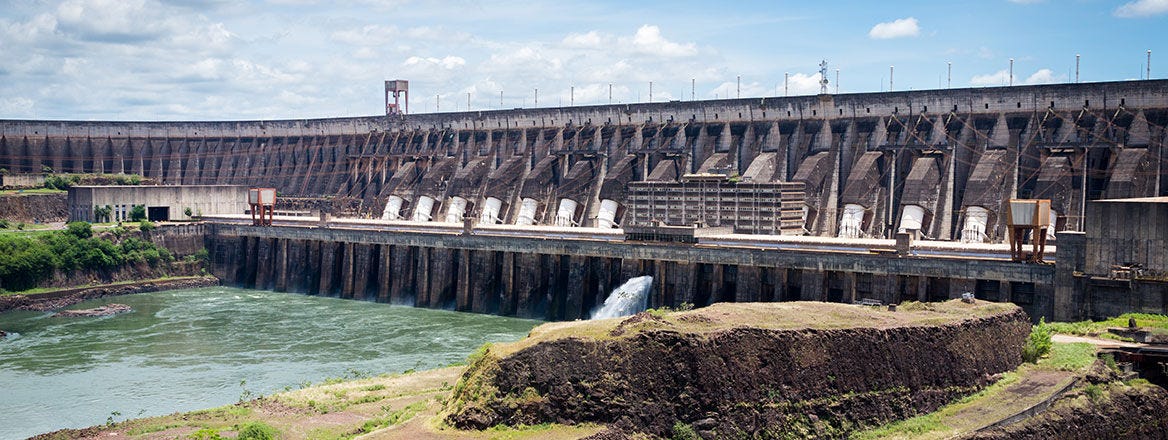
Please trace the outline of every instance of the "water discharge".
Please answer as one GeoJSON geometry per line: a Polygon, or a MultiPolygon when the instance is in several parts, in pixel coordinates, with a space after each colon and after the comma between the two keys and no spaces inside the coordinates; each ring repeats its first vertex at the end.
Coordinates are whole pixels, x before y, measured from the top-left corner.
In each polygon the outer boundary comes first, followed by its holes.
{"type": "Polygon", "coordinates": [[[484,342],[518,340],[539,322],[530,320],[422,309],[331,298],[219,287],[131,295],[85,302],[70,308],[90,308],[109,303],[130,304],[134,312],[102,318],[52,318],[51,313],[16,311],[0,313],[0,328],[10,333],[0,341],[0,439],[21,438],[57,429],[101,424],[111,417],[117,420],[213,407],[236,402],[244,394],[268,394],[329,378],[439,367],[460,361],[484,342]]]}
{"type": "Polygon", "coordinates": [[[612,292],[602,305],[591,312],[591,319],[598,319],[611,318],[632,315],[642,311],[647,308],[649,294],[653,280],[652,276],[641,276],[630,279],[612,292]]]}

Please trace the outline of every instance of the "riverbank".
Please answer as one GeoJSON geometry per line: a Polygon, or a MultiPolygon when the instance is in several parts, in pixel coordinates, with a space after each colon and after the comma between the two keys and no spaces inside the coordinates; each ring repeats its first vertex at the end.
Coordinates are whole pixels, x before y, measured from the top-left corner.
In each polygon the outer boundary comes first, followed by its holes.
{"type": "Polygon", "coordinates": [[[0,296],[0,313],[13,309],[38,311],[46,311],[60,309],[87,300],[114,296],[179,289],[215,286],[219,285],[219,280],[212,276],[193,276],[187,277],[165,278],[69,288],[31,294],[9,294],[0,296]]]}

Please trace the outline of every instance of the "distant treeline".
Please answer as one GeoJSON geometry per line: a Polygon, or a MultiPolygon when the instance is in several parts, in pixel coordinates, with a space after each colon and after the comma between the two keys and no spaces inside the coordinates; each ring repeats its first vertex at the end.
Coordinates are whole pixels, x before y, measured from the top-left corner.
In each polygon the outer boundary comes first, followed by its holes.
{"type": "Polygon", "coordinates": [[[149,241],[134,237],[119,238],[127,231],[118,227],[110,234],[116,241],[102,237],[95,237],[90,224],[85,222],[74,222],[68,224],[66,229],[37,235],[18,234],[0,234],[0,291],[20,291],[35,287],[42,281],[53,275],[54,271],[67,272],[80,269],[89,270],[102,270],[113,269],[124,264],[144,263],[154,266],[160,263],[173,261],[173,257],[168,250],[149,241]]]}

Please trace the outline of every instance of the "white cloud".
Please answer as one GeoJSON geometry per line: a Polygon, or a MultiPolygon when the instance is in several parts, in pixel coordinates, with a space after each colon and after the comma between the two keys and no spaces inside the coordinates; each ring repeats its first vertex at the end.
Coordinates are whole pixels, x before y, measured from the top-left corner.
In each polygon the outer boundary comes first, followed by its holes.
{"type": "Polygon", "coordinates": [[[1046,84],[1062,82],[1066,81],[1066,75],[1057,75],[1050,69],[1043,68],[1037,71],[1024,80],[1024,84],[1046,84]]]}
{"type": "Polygon", "coordinates": [[[426,57],[411,56],[402,64],[406,66],[414,66],[418,65],[425,66],[433,66],[448,70],[451,70],[465,65],[466,63],[465,59],[455,56],[447,56],[442,58],[426,57]]]}
{"type": "Polygon", "coordinates": [[[597,31],[594,30],[584,34],[580,34],[574,33],[567,36],[562,40],[562,44],[567,47],[577,48],[596,49],[601,48],[603,42],[606,38],[601,36],[597,31]]]}
{"type": "Polygon", "coordinates": [[[1168,0],[1136,0],[1124,4],[1120,6],[1114,11],[1114,15],[1126,18],[1147,17],[1161,14],[1168,13],[1168,0]]]}
{"type": "Polygon", "coordinates": [[[660,28],[655,25],[643,25],[637,31],[630,41],[633,47],[641,53],[666,57],[678,57],[691,56],[697,54],[697,49],[693,43],[680,44],[665,39],[661,34],[660,28]]]}
{"type": "Polygon", "coordinates": [[[879,23],[872,27],[869,33],[869,37],[875,39],[889,39],[905,37],[914,37],[918,35],[920,30],[918,20],[912,16],[907,18],[899,19],[889,22],[885,22],[879,23]]]}
{"type": "MultiPolygon", "coordinates": [[[[1045,84],[1063,82],[1067,80],[1066,75],[1056,74],[1050,69],[1044,68],[1038,70],[1022,79],[1020,75],[1015,76],[1015,84],[1045,84]]],[[[1009,85],[1010,81],[1009,72],[1007,68],[993,73],[974,76],[970,81],[971,85],[976,87],[991,86],[1000,86],[1009,85]]]]}
{"type": "Polygon", "coordinates": [[[991,74],[975,75],[970,81],[971,86],[994,86],[1009,85],[1009,71],[1004,69],[991,74]]]}

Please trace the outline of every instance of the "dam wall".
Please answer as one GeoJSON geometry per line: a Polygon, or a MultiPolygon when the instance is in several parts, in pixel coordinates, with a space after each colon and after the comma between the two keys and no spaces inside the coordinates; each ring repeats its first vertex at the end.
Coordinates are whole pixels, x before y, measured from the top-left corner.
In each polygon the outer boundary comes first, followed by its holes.
{"type": "Polygon", "coordinates": [[[185,122],[0,121],[0,167],[15,173],[135,173],[169,184],[237,184],[277,188],[281,196],[351,199],[352,215],[436,221],[462,214],[488,223],[593,226],[622,224],[629,200],[628,182],[677,182],[684,174],[722,172],[748,182],[797,182],[805,185],[804,228],[810,236],[887,237],[904,228],[930,239],[981,242],[1004,242],[1003,208],[1009,198],[1048,198],[1055,212],[1053,231],[1083,231],[1087,200],[1168,195],[1168,153],[1164,148],[1168,111],[1168,80],[1135,81],[652,103],[301,120],[185,122]]]}
{"type": "Polygon", "coordinates": [[[274,227],[208,224],[208,244],[212,273],[229,285],[473,312],[554,320],[586,319],[613,289],[634,276],[653,275],[649,306],[707,305],[717,302],[759,302],[808,300],[850,303],[860,299],[876,299],[889,304],[908,300],[935,301],[961,297],[963,292],[973,292],[983,300],[1017,302],[1033,316],[1053,316],[1055,267],[998,260],[904,256],[886,253],[843,253],[755,249],[747,247],[702,247],[688,244],[505,237],[462,234],[391,233],[333,228],[274,227]]]}

